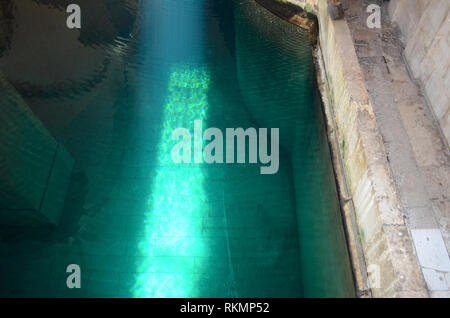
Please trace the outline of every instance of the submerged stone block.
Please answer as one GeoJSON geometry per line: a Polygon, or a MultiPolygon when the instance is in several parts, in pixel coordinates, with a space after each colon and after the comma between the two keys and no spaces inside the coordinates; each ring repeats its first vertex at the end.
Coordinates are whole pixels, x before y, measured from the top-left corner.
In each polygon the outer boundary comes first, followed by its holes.
{"type": "Polygon", "coordinates": [[[67,189],[69,184],[74,161],[65,148],[53,138],[47,130],[29,108],[25,102],[12,86],[0,77],[0,94],[5,97],[0,101],[0,124],[2,128],[0,132],[0,225],[19,226],[27,226],[58,225],[67,189]]]}

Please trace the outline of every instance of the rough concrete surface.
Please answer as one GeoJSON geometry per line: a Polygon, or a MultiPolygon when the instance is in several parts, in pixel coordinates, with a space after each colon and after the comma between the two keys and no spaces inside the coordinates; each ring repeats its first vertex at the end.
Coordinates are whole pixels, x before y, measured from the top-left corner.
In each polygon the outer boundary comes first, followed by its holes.
{"type": "MultiPolygon", "coordinates": [[[[430,296],[450,296],[450,287],[448,280],[449,270],[450,230],[449,189],[450,171],[449,150],[439,128],[439,124],[422,93],[422,87],[412,79],[404,58],[404,51],[399,30],[391,23],[388,11],[388,3],[370,0],[344,0],[345,18],[350,28],[358,57],[363,71],[366,83],[394,177],[395,183],[401,199],[403,213],[409,231],[410,231],[430,296]],[[370,3],[378,3],[382,8],[382,29],[368,29],[366,22],[368,14],[365,9],[370,3]]],[[[433,93],[446,96],[446,92],[435,87],[433,93]]],[[[431,5],[440,6],[443,2],[435,1],[431,5]]],[[[449,60],[448,56],[441,61],[445,64],[449,60]]]]}
{"type": "Polygon", "coordinates": [[[388,8],[391,21],[398,25],[401,32],[400,38],[405,45],[404,56],[410,68],[412,76],[420,83],[431,110],[439,123],[447,142],[450,142],[450,78],[449,74],[450,60],[448,53],[450,49],[450,2],[446,0],[422,0],[418,1],[402,0],[390,0],[388,8]]]}

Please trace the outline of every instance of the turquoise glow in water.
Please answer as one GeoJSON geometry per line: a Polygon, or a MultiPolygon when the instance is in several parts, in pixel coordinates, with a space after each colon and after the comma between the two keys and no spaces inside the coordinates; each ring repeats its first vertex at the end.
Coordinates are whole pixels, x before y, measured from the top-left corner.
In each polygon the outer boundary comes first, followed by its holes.
{"type": "Polygon", "coordinates": [[[1,229],[0,262],[1,296],[120,297],[343,297],[355,295],[331,163],[315,80],[308,33],[271,15],[250,1],[206,0],[155,0],[143,2],[99,0],[85,2],[83,29],[78,36],[59,30],[40,34],[30,16],[47,16],[49,23],[64,13],[64,5],[59,0],[37,0],[15,4],[15,34],[9,48],[0,58],[0,70],[25,98],[32,110],[75,158],[76,162],[60,225],[57,229],[1,229]],[[280,128],[280,164],[278,174],[260,175],[260,164],[174,164],[170,153],[176,142],[171,139],[173,129],[184,127],[192,131],[194,120],[203,120],[203,127],[232,128],[280,128]],[[71,290],[66,287],[67,264],[79,264],[82,271],[82,289],[71,290]],[[47,52],[33,58],[22,52],[20,44],[29,37],[37,39],[31,52],[47,52]],[[62,49],[45,46],[47,37],[61,42],[62,49]],[[38,66],[47,65],[49,72],[39,72],[28,64],[30,58],[38,66]],[[75,63],[62,63],[71,58],[75,63]]]}
{"type": "Polygon", "coordinates": [[[198,273],[208,270],[193,262],[191,258],[193,254],[200,258],[208,256],[204,243],[201,239],[190,239],[197,237],[202,230],[201,217],[205,209],[205,202],[207,198],[204,189],[204,177],[203,170],[197,166],[187,169],[178,169],[178,165],[172,162],[171,155],[172,143],[170,143],[172,131],[180,127],[192,126],[193,120],[206,120],[208,108],[207,94],[210,79],[207,69],[201,67],[195,68],[188,65],[177,65],[172,68],[169,78],[169,93],[163,115],[163,128],[161,142],[158,146],[157,159],[160,166],[157,170],[152,187],[152,194],[149,200],[149,209],[145,216],[145,234],[143,239],[139,244],[139,249],[149,257],[137,265],[137,273],[156,273],[149,277],[148,274],[137,274],[136,285],[133,289],[133,295],[137,297],[198,297],[197,281],[192,278],[198,273]],[[171,259],[163,263],[157,257],[162,254],[180,257],[182,261],[174,263],[171,259]],[[171,267],[171,272],[163,274],[158,273],[163,269],[171,267]]]}

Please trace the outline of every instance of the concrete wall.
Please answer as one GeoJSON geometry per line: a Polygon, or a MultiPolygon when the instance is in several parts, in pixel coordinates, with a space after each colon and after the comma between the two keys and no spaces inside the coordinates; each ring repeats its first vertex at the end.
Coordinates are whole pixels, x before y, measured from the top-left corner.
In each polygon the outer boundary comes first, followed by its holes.
{"type": "Polygon", "coordinates": [[[448,143],[450,140],[450,111],[449,107],[450,103],[450,57],[449,53],[450,49],[450,1],[446,0],[391,0],[389,6],[389,13],[392,21],[397,23],[402,33],[402,40],[406,46],[404,53],[412,74],[415,78],[419,80],[434,113],[439,122],[444,135],[448,143]]]}
{"type": "Polygon", "coordinates": [[[347,24],[344,20],[332,21],[327,11],[326,1],[319,1],[319,24],[320,47],[324,64],[325,86],[323,92],[328,101],[336,129],[335,134],[343,170],[343,174],[356,216],[365,261],[366,271],[373,273],[369,285],[372,295],[379,297],[426,296],[418,264],[415,258],[412,244],[403,217],[398,195],[394,183],[390,166],[387,161],[384,147],[362,73],[347,24]],[[379,287],[375,280],[379,274],[379,287]]]}

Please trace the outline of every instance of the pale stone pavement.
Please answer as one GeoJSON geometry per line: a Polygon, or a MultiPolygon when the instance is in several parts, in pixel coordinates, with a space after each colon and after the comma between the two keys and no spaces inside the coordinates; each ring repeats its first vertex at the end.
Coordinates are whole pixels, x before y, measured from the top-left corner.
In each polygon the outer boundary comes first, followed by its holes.
{"type": "Polygon", "coordinates": [[[404,47],[399,39],[400,35],[398,29],[390,23],[387,7],[388,2],[373,0],[342,0],[345,16],[352,34],[356,50],[365,78],[370,97],[397,186],[405,217],[416,251],[417,256],[431,297],[450,297],[450,262],[449,258],[450,242],[450,169],[449,149],[440,131],[436,120],[418,83],[411,77],[402,55],[404,47]],[[367,6],[373,3],[382,6],[382,29],[368,29],[366,22],[369,15],[366,11],[367,6]]]}

